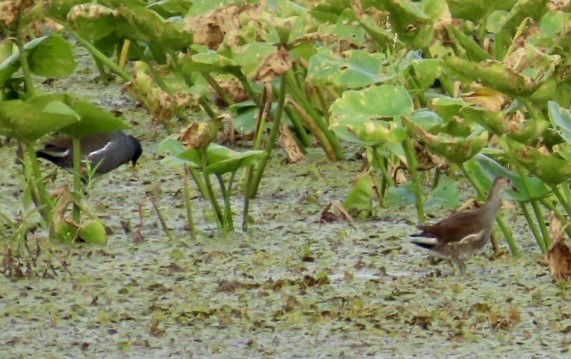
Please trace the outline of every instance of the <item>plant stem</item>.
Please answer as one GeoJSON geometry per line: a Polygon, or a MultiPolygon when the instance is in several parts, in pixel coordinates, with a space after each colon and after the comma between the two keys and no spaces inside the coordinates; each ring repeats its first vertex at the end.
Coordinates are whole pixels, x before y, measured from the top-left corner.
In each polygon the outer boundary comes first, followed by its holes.
{"type": "Polygon", "coordinates": [[[251,100],[254,102],[257,107],[261,109],[263,105],[261,101],[260,100],[258,93],[255,92],[250,83],[246,77],[241,71],[237,70],[238,71],[233,71],[232,74],[239,80],[246,91],[251,100]]]}
{"type": "MultiPolygon", "coordinates": [[[[286,83],[282,77],[280,86],[280,90],[278,100],[278,106],[275,118],[273,118],[272,126],[265,150],[265,153],[260,160],[253,174],[253,178],[249,192],[250,195],[255,196],[257,192],[261,178],[271,154],[272,149],[274,148],[277,136],[279,132],[279,126],[282,120],[286,94],[286,83]]],[[[288,74],[291,70],[285,73],[288,74]]]]}
{"type": "MultiPolygon", "coordinates": [[[[530,202],[543,237],[542,242],[544,243],[539,247],[544,251],[550,246],[551,240],[549,232],[547,228],[543,219],[543,215],[536,200],[530,199],[529,203],[530,202]]],[[[532,191],[527,176],[523,167],[518,161],[512,161],[515,165],[520,177],[522,180],[523,186],[529,198],[531,198],[532,191]]],[[[531,227],[532,224],[529,221],[528,223],[531,227]]]]}
{"type": "Polygon", "coordinates": [[[307,112],[297,102],[287,98],[287,104],[292,106],[295,111],[299,114],[305,125],[315,137],[318,141],[329,159],[335,159],[335,153],[333,148],[329,142],[325,134],[319,127],[307,112]]]}
{"type": "Polygon", "coordinates": [[[211,182],[208,174],[206,170],[207,164],[206,149],[202,148],[201,147],[200,151],[202,162],[202,171],[205,187],[207,191],[208,197],[210,201],[216,216],[217,224],[220,229],[224,229],[224,223],[225,223],[223,214],[218,202],[215,197],[211,182]]]}
{"type": "Polygon", "coordinates": [[[202,107],[209,117],[212,119],[217,117],[217,115],[214,110],[213,111],[207,99],[202,96],[200,97],[199,98],[199,102],[202,107]]]}
{"type": "Polygon", "coordinates": [[[286,82],[288,90],[299,104],[300,104],[323,133],[329,145],[333,151],[332,153],[326,152],[328,156],[332,160],[340,160],[344,159],[344,155],[337,137],[328,127],[328,125],[324,119],[319,115],[315,109],[297,86],[294,76],[291,71],[287,71],[282,78],[286,82]]]}
{"type": "Polygon", "coordinates": [[[189,169],[186,163],[183,170],[183,194],[185,202],[185,207],[187,215],[187,220],[191,237],[192,240],[196,240],[196,229],[194,225],[192,206],[190,192],[189,173],[189,169]]]}
{"type": "Polygon", "coordinates": [[[50,224],[51,222],[51,214],[52,208],[48,194],[43,181],[39,164],[35,155],[35,150],[31,142],[26,141],[23,144],[25,148],[25,152],[27,159],[26,165],[31,166],[31,173],[27,168],[25,172],[32,176],[28,179],[30,190],[33,197],[37,196],[38,203],[36,205],[45,223],[50,224]]]}
{"type": "Polygon", "coordinates": [[[543,253],[545,253],[547,249],[546,246],[544,239],[539,232],[536,225],[535,225],[525,204],[526,203],[520,203],[520,207],[524,216],[525,217],[529,227],[531,230],[538,245],[543,253]]]}
{"type": "Polygon", "coordinates": [[[73,220],[79,225],[81,217],[81,212],[79,204],[81,203],[82,189],[81,158],[82,158],[81,147],[79,138],[73,137],[72,141],[73,155],[74,194],[73,212],[73,220]]]}
{"type": "Polygon", "coordinates": [[[230,186],[226,189],[222,175],[216,173],[216,177],[219,183],[221,190],[224,202],[224,233],[228,233],[233,231],[233,221],[231,209],[230,194],[230,186]]]}
{"type": "Polygon", "coordinates": [[[92,55],[96,59],[108,67],[115,73],[121,77],[124,81],[129,82],[134,80],[129,74],[107,57],[93,45],[88,41],[84,39],[80,36],[68,25],[64,24],[65,29],[73,36],[75,37],[77,41],[85,47],[92,55]]]}
{"type": "Polygon", "coordinates": [[[165,219],[156,202],[156,198],[152,193],[149,198],[153,207],[154,208],[162,228],[167,236],[172,242],[173,238],[170,231],[168,227],[165,219]]]}
{"type": "Polygon", "coordinates": [[[561,191],[559,191],[559,187],[555,185],[551,186],[552,189],[559,202],[563,207],[566,211],[567,215],[571,217],[571,194],[568,186],[565,182],[562,186],[563,190],[564,193],[565,191],[565,197],[561,191]]]}
{"type": "Polygon", "coordinates": [[[16,31],[16,43],[19,53],[19,57],[25,84],[26,89],[26,93],[28,97],[32,97],[36,94],[31,73],[27,59],[27,52],[24,45],[24,27],[20,25],[20,14],[18,14],[18,27],[16,31]]]}
{"type": "Polygon", "coordinates": [[[201,72],[202,77],[204,78],[220,98],[229,106],[234,104],[234,100],[233,99],[216,81],[208,72],[201,72]]]}
{"type": "Polygon", "coordinates": [[[292,110],[291,106],[285,106],[285,110],[288,117],[291,121],[296,129],[300,140],[304,147],[308,147],[312,145],[311,139],[303,125],[302,121],[299,117],[297,113],[292,110]]]}
{"type": "Polygon", "coordinates": [[[416,206],[418,221],[422,225],[425,221],[424,203],[422,189],[420,183],[417,169],[418,165],[418,161],[416,157],[412,143],[408,137],[402,141],[402,147],[406,157],[408,168],[412,182],[413,182],[413,188],[416,200],[416,206]]]}

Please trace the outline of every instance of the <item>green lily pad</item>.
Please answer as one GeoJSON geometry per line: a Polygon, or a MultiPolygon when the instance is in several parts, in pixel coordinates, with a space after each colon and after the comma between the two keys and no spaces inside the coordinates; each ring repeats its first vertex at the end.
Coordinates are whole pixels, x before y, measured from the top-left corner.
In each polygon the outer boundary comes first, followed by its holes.
{"type": "Polygon", "coordinates": [[[453,180],[449,178],[445,178],[440,180],[436,188],[435,187],[427,197],[425,204],[425,208],[427,209],[439,207],[446,209],[450,209],[455,208],[458,204],[460,200],[459,189],[458,191],[457,181],[453,180]]]}
{"type": "Polygon", "coordinates": [[[376,145],[386,143],[397,143],[403,140],[406,135],[405,130],[392,118],[411,114],[413,109],[412,99],[405,88],[401,86],[381,85],[358,91],[351,90],[344,92],[342,97],[336,100],[330,108],[332,116],[331,127],[339,137],[364,145],[376,145]]]}
{"type": "Polygon", "coordinates": [[[566,142],[571,144],[571,112],[567,109],[560,107],[558,103],[553,101],[548,101],[548,115],[550,120],[553,125],[558,131],[561,136],[566,142]]]}
{"type": "Polygon", "coordinates": [[[16,138],[27,141],[33,141],[47,134],[55,132],[80,121],[80,116],[65,103],[55,98],[51,98],[43,103],[36,103],[33,98],[25,102],[21,100],[4,101],[0,102],[0,134],[10,137],[16,138]]]}
{"type": "Polygon", "coordinates": [[[231,59],[223,56],[214,51],[210,50],[208,51],[195,54],[196,55],[182,57],[179,61],[183,72],[190,74],[194,72],[229,73],[235,73],[241,69],[238,63],[231,59]]]}
{"type": "MultiPolygon", "coordinates": [[[[208,174],[222,174],[230,172],[234,172],[240,168],[247,166],[259,160],[264,155],[265,151],[255,150],[241,152],[235,151],[229,148],[213,143],[212,142],[206,150],[206,166],[204,169],[208,174]]],[[[203,169],[202,161],[199,149],[190,149],[176,155],[178,158],[186,161],[192,168],[203,169]]]]}
{"type": "Polygon", "coordinates": [[[499,136],[504,135],[504,134],[520,142],[525,143],[535,142],[543,133],[549,125],[549,123],[542,119],[530,119],[520,124],[514,125],[510,124],[503,112],[492,111],[477,107],[466,107],[461,110],[461,115],[469,120],[479,124],[487,128],[499,136]]]}
{"type": "Polygon", "coordinates": [[[541,179],[549,185],[555,185],[567,181],[571,178],[571,162],[558,153],[545,154],[533,147],[522,144],[504,136],[500,142],[501,147],[508,153],[524,165],[527,170],[541,179]]]}
{"type": "Polygon", "coordinates": [[[39,45],[28,51],[28,61],[31,71],[35,74],[41,76],[53,78],[62,77],[72,74],[77,66],[77,62],[73,54],[71,44],[60,35],[52,35],[40,43],[39,45]]]}
{"type": "Polygon", "coordinates": [[[481,151],[488,143],[488,136],[487,132],[482,132],[478,135],[470,136],[466,138],[460,137],[452,137],[443,133],[436,135],[430,134],[409,120],[404,120],[408,132],[411,136],[419,139],[433,152],[456,164],[460,164],[466,161],[481,151]]]}
{"type": "Polygon", "coordinates": [[[105,226],[103,222],[99,220],[92,220],[86,224],[81,227],[79,231],[79,238],[80,238],[87,243],[102,245],[107,245],[108,238],[105,230],[105,226]]]}
{"type": "Polygon", "coordinates": [[[111,113],[97,106],[85,101],[73,97],[67,94],[50,94],[33,97],[29,99],[27,103],[42,108],[46,107],[50,102],[57,101],[62,102],[74,111],[79,116],[80,121],[68,125],[64,127],[59,127],[56,131],[74,137],[79,138],[90,135],[125,129],[128,127],[122,120],[111,113]]]}
{"type": "Polygon", "coordinates": [[[375,182],[371,174],[367,172],[361,175],[353,185],[350,190],[343,204],[343,206],[348,212],[357,217],[362,218],[367,218],[371,216],[373,207],[372,202],[374,191],[374,184],[375,182]]]}
{"type": "Polygon", "coordinates": [[[335,56],[328,48],[320,48],[317,53],[310,58],[308,69],[308,78],[313,82],[320,84],[332,85],[342,88],[361,88],[373,84],[386,82],[396,76],[396,73],[391,72],[387,73],[388,66],[389,62],[384,54],[377,53],[373,54],[362,50],[350,50],[343,53],[343,57],[335,56]]]}
{"type": "Polygon", "coordinates": [[[504,197],[510,200],[514,200],[522,202],[533,200],[538,200],[548,195],[551,191],[541,179],[535,176],[527,176],[526,180],[529,186],[530,193],[526,192],[523,179],[516,173],[508,169],[493,159],[483,154],[478,154],[464,164],[465,168],[470,172],[480,187],[485,188],[489,188],[496,177],[501,176],[509,177],[517,191],[510,190],[505,192],[504,197]]]}

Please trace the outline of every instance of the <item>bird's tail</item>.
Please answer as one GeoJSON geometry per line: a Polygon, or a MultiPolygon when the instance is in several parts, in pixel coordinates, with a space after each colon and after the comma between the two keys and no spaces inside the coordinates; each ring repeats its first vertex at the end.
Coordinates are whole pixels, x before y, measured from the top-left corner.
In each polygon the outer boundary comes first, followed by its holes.
{"type": "Polygon", "coordinates": [[[412,243],[420,247],[427,249],[433,249],[436,243],[436,241],[432,238],[417,238],[419,239],[412,240],[412,243]]]}

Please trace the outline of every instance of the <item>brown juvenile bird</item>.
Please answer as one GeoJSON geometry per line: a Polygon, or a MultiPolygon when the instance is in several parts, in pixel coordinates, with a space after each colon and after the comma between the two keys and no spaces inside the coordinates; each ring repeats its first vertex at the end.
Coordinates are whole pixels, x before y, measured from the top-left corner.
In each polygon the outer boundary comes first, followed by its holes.
{"type": "Polygon", "coordinates": [[[504,189],[512,188],[511,181],[505,177],[497,177],[494,181],[487,200],[482,206],[476,209],[460,212],[453,213],[448,217],[432,225],[419,225],[418,227],[423,233],[413,235],[413,237],[423,237],[429,240],[413,240],[412,243],[424,248],[428,249],[445,258],[449,259],[459,267],[461,275],[465,272],[465,261],[471,257],[488,242],[492,233],[496,214],[500,205],[500,195],[504,189]]]}
{"type": "MultiPolygon", "coordinates": [[[[111,171],[125,163],[131,162],[134,166],[142,153],[142,148],[140,142],[134,137],[126,134],[120,131],[106,133],[93,135],[81,138],[80,141],[83,162],[89,162],[90,167],[95,169],[95,174],[103,174],[111,171]]],[[[52,140],[46,143],[44,149],[37,151],[36,156],[46,159],[63,168],[73,168],[73,152],[72,139],[69,137],[60,137],[52,140]]]]}

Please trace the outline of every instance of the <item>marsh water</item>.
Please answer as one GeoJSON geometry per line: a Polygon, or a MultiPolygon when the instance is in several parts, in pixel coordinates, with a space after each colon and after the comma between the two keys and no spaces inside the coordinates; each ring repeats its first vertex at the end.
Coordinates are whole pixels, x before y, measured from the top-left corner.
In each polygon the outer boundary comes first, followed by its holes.
{"type": "MultiPolygon", "coordinates": [[[[112,230],[107,246],[80,244],[56,247],[69,269],[47,278],[32,277],[15,280],[0,276],[0,358],[36,357],[53,358],[97,357],[102,358],[196,358],[276,357],[281,358],[346,357],[511,357],[516,358],[567,357],[571,342],[570,289],[553,283],[537,246],[517,210],[503,211],[523,255],[494,255],[489,245],[469,263],[466,275],[454,275],[446,262],[435,263],[426,252],[412,245],[407,235],[416,232],[414,207],[379,209],[373,219],[355,222],[354,227],[345,222],[321,223],[321,210],[332,200],[343,200],[362,163],[358,161],[329,162],[319,148],[309,150],[307,163],[287,164],[282,150],[276,150],[262,180],[258,197],[251,204],[252,223],[247,233],[220,234],[210,216],[208,204],[193,193],[193,206],[199,235],[195,241],[189,236],[182,193],[182,169],[163,165],[156,146],[167,135],[160,126],[152,124],[149,114],[120,92],[120,85],[104,86],[93,80],[96,75],[90,67],[69,78],[43,85],[44,91],[68,91],[111,110],[120,110],[145,149],[137,174],[126,166],[96,180],[85,202],[112,230]],[[146,192],[158,186],[161,191],[157,205],[166,218],[173,238],[166,237],[146,192]]],[[[14,163],[15,145],[11,141],[0,148],[0,212],[15,217],[23,210],[20,167],[14,163]]],[[[233,204],[237,229],[241,223],[241,194],[237,190],[233,204]]],[[[71,182],[71,174],[61,171],[51,187],[71,182]]],[[[436,209],[430,211],[431,221],[447,214],[446,210],[436,209]]],[[[468,186],[463,186],[463,200],[474,194],[468,186]]]]}

